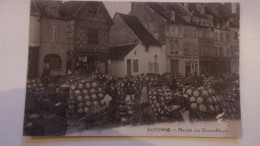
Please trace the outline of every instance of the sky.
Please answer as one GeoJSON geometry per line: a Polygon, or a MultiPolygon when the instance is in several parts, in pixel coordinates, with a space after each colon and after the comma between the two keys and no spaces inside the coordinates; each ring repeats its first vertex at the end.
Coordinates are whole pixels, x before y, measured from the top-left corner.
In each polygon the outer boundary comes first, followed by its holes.
{"type": "Polygon", "coordinates": [[[103,2],[109,13],[112,18],[113,18],[114,14],[117,12],[125,14],[128,14],[130,11],[131,7],[131,3],[129,2],[110,2],[106,1],[108,2],[103,1],[103,2]]]}

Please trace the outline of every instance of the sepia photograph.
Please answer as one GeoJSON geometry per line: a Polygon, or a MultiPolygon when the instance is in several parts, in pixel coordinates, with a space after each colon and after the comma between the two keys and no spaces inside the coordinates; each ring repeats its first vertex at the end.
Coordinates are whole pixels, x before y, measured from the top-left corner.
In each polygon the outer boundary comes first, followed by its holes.
{"type": "Polygon", "coordinates": [[[202,137],[232,137],[239,138],[242,134],[241,121],[239,67],[240,3],[209,2],[153,2],[71,1],[31,0],[30,5],[29,37],[26,94],[23,127],[23,136],[147,136],[202,137]]]}

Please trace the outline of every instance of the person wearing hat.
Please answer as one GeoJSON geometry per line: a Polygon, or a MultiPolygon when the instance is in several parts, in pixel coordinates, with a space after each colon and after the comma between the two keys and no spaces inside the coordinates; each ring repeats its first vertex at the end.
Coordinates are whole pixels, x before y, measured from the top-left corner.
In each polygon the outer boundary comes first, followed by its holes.
{"type": "Polygon", "coordinates": [[[167,104],[168,107],[170,107],[168,111],[169,111],[169,119],[172,119],[176,121],[184,121],[184,120],[181,113],[188,109],[190,106],[189,107],[189,103],[188,99],[183,97],[181,93],[182,93],[182,89],[180,88],[178,88],[174,98],[170,101],[167,104]]]}

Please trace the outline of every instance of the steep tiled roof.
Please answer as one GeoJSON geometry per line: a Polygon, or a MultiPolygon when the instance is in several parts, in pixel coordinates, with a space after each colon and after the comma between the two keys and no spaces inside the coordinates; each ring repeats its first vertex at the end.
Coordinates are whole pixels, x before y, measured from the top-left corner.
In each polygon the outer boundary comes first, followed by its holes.
{"type": "Polygon", "coordinates": [[[189,14],[187,10],[182,6],[178,3],[165,3],[166,6],[167,4],[168,10],[172,11],[171,10],[175,11],[177,17],[178,16],[185,16],[189,14]]]}
{"type": "Polygon", "coordinates": [[[109,47],[109,53],[108,55],[109,59],[114,60],[120,60],[124,59],[125,56],[127,56],[127,54],[131,52],[137,45],[138,44],[134,44],[130,45],[118,46],[113,47],[109,47]]]}
{"type": "Polygon", "coordinates": [[[50,1],[46,0],[47,1],[39,0],[32,0],[31,2],[35,1],[35,3],[39,10],[42,16],[47,16],[48,15],[46,11],[47,10],[45,10],[48,5],[53,4],[53,5],[56,4],[60,4],[63,2],[59,1],[52,1],[48,0],[50,1]]]}
{"type": "Polygon", "coordinates": [[[41,0],[35,0],[36,4],[40,11],[43,16],[48,16],[48,15],[46,11],[46,7],[48,7],[50,5],[58,5],[59,7],[59,11],[60,17],[72,17],[78,12],[81,7],[85,2],[81,1],[70,1],[62,3],[61,1],[51,1],[49,0],[45,1],[41,0]]]}
{"type": "Polygon", "coordinates": [[[161,46],[160,42],[156,39],[155,39],[152,34],[150,34],[147,29],[146,31],[146,29],[138,19],[136,16],[123,14],[118,13],[123,20],[127,25],[135,34],[144,45],[161,46]]]}
{"type": "Polygon", "coordinates": [[[163,8],[163,6],[157,2],[147,2],[146,4],[154,11],[159,15],[165,19],[166,19],[168,23],[184,24],[189,25],[182,17],[181,19],[181,16],[185,16],[188,15],[187,11],[183,8],[177,3],[164,3],[164,5],[167,5],[167,10],[163,8]],[[165,12],[169,12],[170,11],[174,11],[175,13],[175,21],[173,21],[164,14],[165,12]]]}
{"type": "Polygon", "coordinates": [[[60,16],[63,17],[71,17],[75,15],[76,15],[76,14],[84,3],[83,1],[68,1],[70,2],[65,2],[61,4],[60,9],[60,16]]]}
{"type": "Polygon", "coordinates": [[[222,19],[227,19],[229,18],[229,14],[227,13],[222,5],[218,3],[211,3],[205,6],[205,13],[209,15],[211,15],[215,18],[222,19]],[[215,12],[212,10],[214,7],[215,11],[215,12]]]}
{"type": "MultiPolygon", "coordinates": [[[[60,15],[59,18],[66,18],[75,16],[80,10],[83,6],[88,4],[91,3],[96,3],[100,4],[100,6],[104,8],[105,14],[108,19],[108,20],[112,25],[113,21],[106,9],[103,3],[104,2],[97,1],[99,2],[87,1],[69,1],[65,2],[49,0],[32,0],[32,4],[34,1],[35,3],[42,15],[43,16],[47,16],[51,17],[53,16],[49,16],[47,12],[46,11],[46,7],[48,7],[50,5],[58,5],[59,15],[60,15]]],[[[31,10],[33,10],[32,8],[31,10]]]]}
{"type": "Polygon", "coordinates": [[[164,14],[166,11],[159,3],[155,2],[147,2],[146,4],[154,11],[159,15],[168,21],[172,21],[171,20],[167,18],[164,14]]]}
{"type": "Polygon", "coordinates": [[[36,5],[35,1],[31,1],[30,10],[32,12],[40,13],[40,12],[36,5]]]}

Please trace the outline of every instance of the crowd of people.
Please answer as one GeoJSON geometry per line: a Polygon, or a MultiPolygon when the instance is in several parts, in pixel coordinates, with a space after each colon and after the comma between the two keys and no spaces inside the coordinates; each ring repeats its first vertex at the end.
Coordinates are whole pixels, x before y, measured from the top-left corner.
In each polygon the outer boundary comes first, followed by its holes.
{"type": "MultiPolygon", "coordinates": [[[[121,123],[121,125],[136,124],[144,124],[158,122],[161,120],[176,121],[184,121],[183,114],[186,111],[190,111],[190,119],[205,120],[208,118],[204,118],[202,113],[208,113],[203,110],[200,111],[200,104],[195,110],[191,104],[191,99],[195,91],[203,92],[203,96],[205,91],[212,88],[219,95],[221,94],[225,96],[224,91],[227,86],[234,86],[239,90],[238,79],[237,75],[226,74],[216,75],[204,74],[200,76],[196,75],[186,75],[166,73],[161,75],[157,74],[143,74],[136,76],[118,77],[111,75],[97,74],[86,76],[50,76],[38,77],[35,79],[28,80],[26,103],[26,114],[37,113],[37,111],[47,111],[47,114],[55,114],[65,119],[75,114],[77,118],[86,118],[86,112],[82,109],[80,113],[78,111],[82,108],[77,105],[79,102],[76,97],[72,101],[71,93],[72,91],[71,86],[76,83],[80,83],[84,79],[84,85],[87,84],[89,78],[93,79],[98,82],[103,89],[102,94],[104,93],[104,101],[107,99],[106,103],[99,103],[100,99],[95,106],[102,106],[105,110],[102,111],[103,117],[108,122],[121,123]],[[193,89],[188,98],[185,94],[189,92],[188,89],[193,89]],[[68,113],[69,107],[73,107],[74,112],[68,113]],[[155,91],[163,91],[160,93],[153,94],[155,91]]],[[[211,114],[220,114],[225,110],[224,105],[221,110],[214,108],[214,112],[208,112],[211,114]]],[[[202,98],[206,101],[209,97],[205,97],[202,98]]],[[[217,115],[213,115],[214,121],[217,115]]],[[[240,100],[238,94],[236,99],[240,100]]],[[[215,96],[215,93],[211,95],[209,96],[215,96]]],[[[222,101],[226,100],[224,96],[222,101]]]]}

